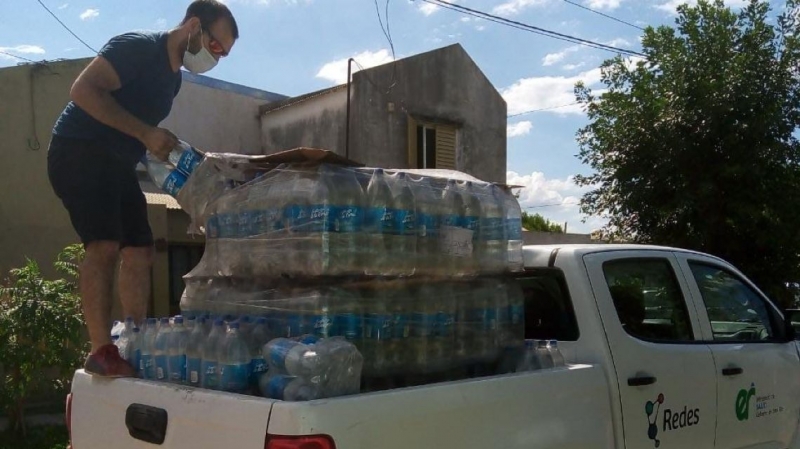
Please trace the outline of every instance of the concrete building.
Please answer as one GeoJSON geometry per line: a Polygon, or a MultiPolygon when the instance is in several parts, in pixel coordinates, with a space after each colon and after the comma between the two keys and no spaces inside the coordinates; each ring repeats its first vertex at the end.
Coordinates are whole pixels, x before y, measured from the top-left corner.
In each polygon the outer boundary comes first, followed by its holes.
{"type": "Polygon", "coordinates": [[[460,170],[486,181],[505,183],[506,165],[506,104],[503,98],[460,45],[449,46],[355,73],[350,84],[349,139],[347,129],[348,85],[342,85],[262,106],[261,129],[263,146],[267,153],[301,146],[329,149],[369,166],[397,168],[443,168],[460,170]]]}
{"type": "MultiPolygon", "coordinates": [[[[26,257],[39,262],[46,276],[55,275],[51,263],[58,252],[67,245],[78,241],[65,210],[52,191],[47,176],[47,153],[52,126],[68,101],[70,86],[90,59],[73,60],[22,65],[0,69],[0,279],[4,279],[10,268],[23,264],[26,257]]],[[[261,153],[259,107],[269,102],[284,100],[283,96],[184,72],[183,84],[171,114],[161,125],[200,148],[213,148],[217,151],[244,153],[261,153]]],[[[142,185],[147,197],[149,218],[157,244],[157,249],[153,272],[153,301],[149,310],[157,315],[163,315],[176,308],[182,286],[181,275],[198,260],[203,248],[203,239],[187,235],[188,217],[169,196],[161,193],[145,178],[142,171],[142,185]]]]}

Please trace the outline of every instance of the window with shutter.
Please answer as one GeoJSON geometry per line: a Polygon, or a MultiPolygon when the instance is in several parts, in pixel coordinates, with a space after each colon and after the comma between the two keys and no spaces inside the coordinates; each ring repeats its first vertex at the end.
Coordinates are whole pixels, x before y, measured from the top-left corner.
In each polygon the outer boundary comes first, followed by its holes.
{"type": "Polygon", "coordinates": [[[456,162],[456,138],[457,130],[455,126],[422,122],[408,116],[408,162],[410,168],[422,168],[457,169],[456,162]]]}

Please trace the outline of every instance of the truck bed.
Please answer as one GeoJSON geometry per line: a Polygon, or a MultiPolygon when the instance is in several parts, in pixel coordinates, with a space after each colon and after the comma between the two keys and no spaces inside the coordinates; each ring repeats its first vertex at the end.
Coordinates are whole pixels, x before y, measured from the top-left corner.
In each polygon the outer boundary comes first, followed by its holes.
{"type": "Polygon", "coordinates": [[[113,447],[121,449],[153,448],[152,444],[132,438],[126,427],[126,412],[133,403],[162,409],[167,413],[163,448],[235,447],[239,449],[264,448],[267,434],[281,436],[329,435],[338,449],[477,448],[605,448],[614,446],[614,439],[607,379],[600,366],[575,365],[556,369],[443,383],[305,402],[287,402],[133,379],[98,379],[78,370],[73,381],[72,432],[74,449],[113,447]]]}

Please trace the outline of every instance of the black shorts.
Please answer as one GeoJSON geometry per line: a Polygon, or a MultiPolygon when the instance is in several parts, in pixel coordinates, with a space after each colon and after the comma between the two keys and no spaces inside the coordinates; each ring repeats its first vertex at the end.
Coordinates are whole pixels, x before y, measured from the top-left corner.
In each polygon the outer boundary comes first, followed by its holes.
{"type": "Polygon", "coordinates": [[[93,140],[76,139],[53,135],[48,154],[48,176],[55,193],[62,201],[69,214],[72,224],[84,245],[100,240],[120,242],[120,247],[142,247],[153,245],[153,238],[148,220],[146,199],[139,185],[135,165],[114,153],[115,149],[93,140]]]}

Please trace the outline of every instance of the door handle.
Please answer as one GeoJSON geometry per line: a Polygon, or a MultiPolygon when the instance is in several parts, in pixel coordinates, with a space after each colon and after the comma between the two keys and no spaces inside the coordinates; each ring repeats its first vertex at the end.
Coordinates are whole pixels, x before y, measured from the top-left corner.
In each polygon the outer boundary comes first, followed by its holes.
{"type": "Polygon", "coordinates": [[[639,376],[628,378],[627,382],[629,386],[635,387],[651,385],[657,381],[656,377],[650,376],[639,376]]]}
{"type": "Polygon", "coordinates": [[[130,436],[138,440],[157,445],[163,444],[165,438],[168,420],[168,415],[166,410],[141,404],[133,403],[126,409],[125,424],[129,431],[130,436]]]}
{"type": "Polygon", "coordinates": [[[722,368],[722,374],[725,376],[732,376],[739,375],[743,373],[743,369],[740,367],[730,367],[726,368],[722,368]]]}

